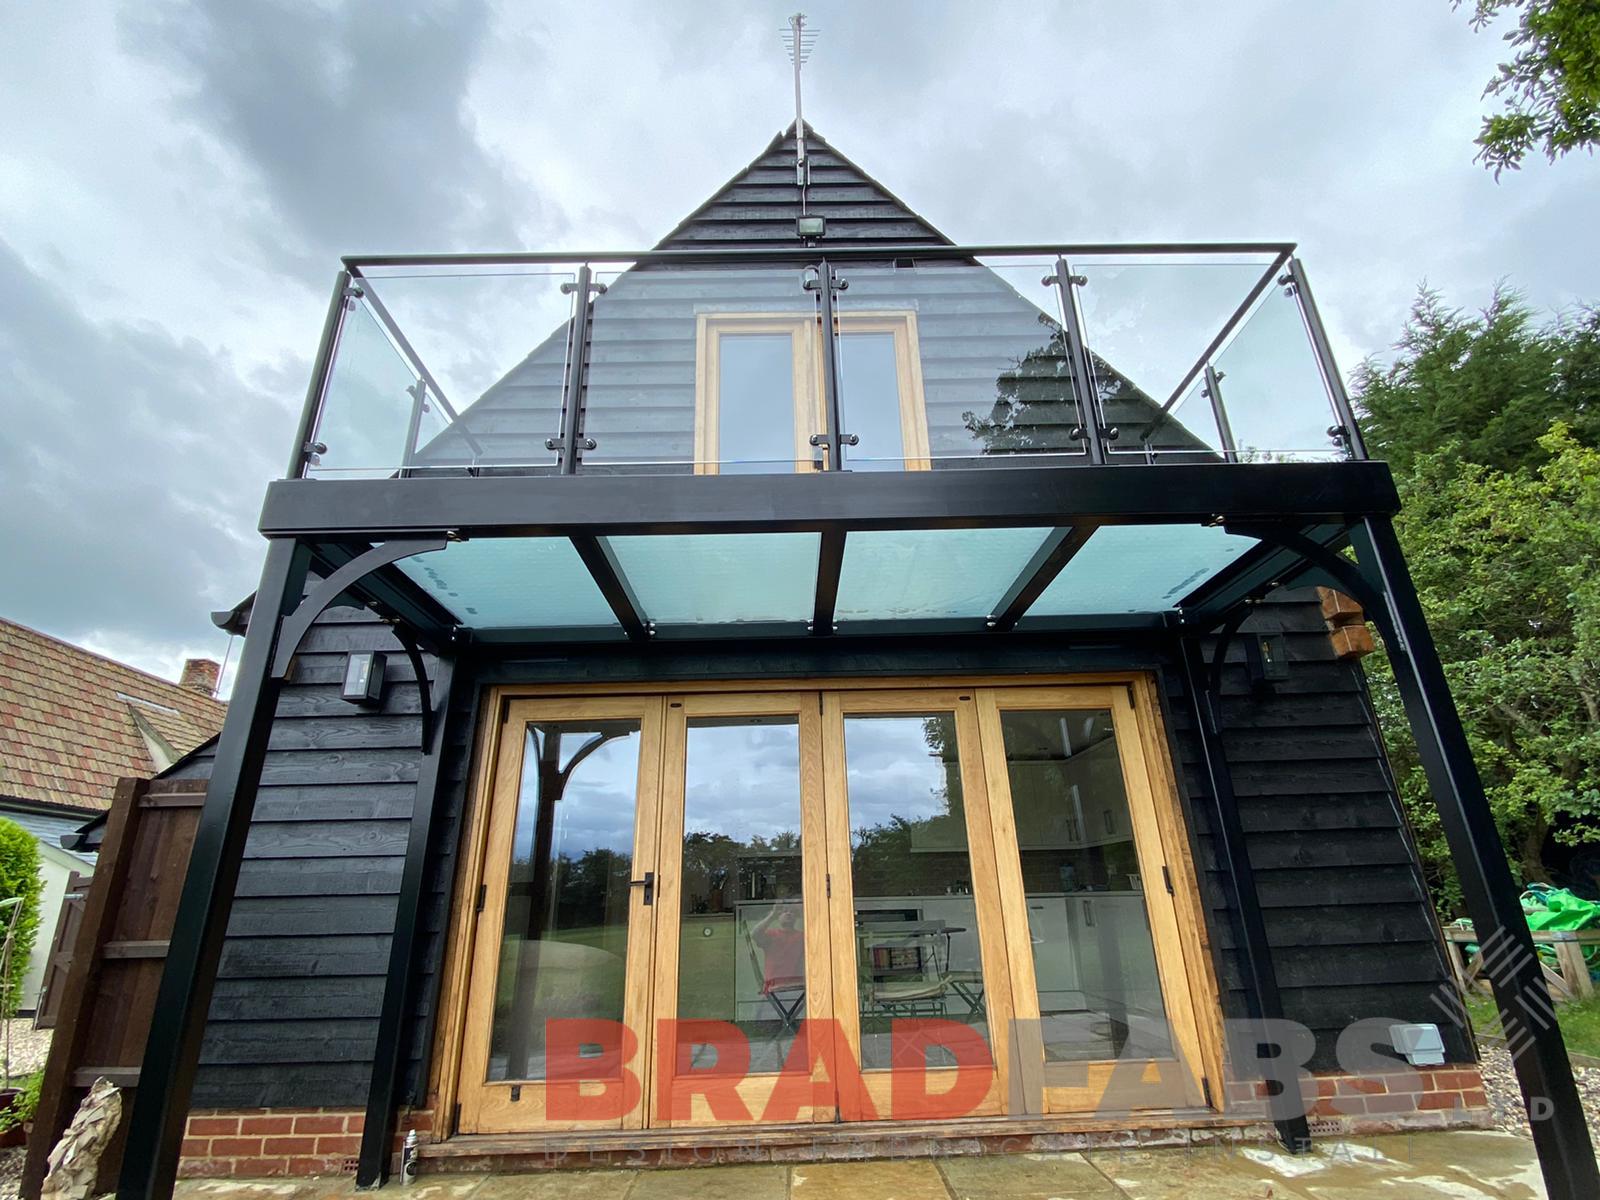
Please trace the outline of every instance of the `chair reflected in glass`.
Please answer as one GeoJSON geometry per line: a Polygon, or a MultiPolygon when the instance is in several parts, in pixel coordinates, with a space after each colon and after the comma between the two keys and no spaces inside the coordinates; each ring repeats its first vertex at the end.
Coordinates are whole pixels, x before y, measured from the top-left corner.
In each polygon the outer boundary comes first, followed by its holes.
{"type": "Polygon", "coordinates": [[[780,1037],[796,1035],[804,1009],[806,995],[803,910],[799,899],[785,899],[773,904],[765,916],[745,928],[745,942],[755,976],[760,982],[760,992],[775,1013],[780,1024],[780,1037]]]}

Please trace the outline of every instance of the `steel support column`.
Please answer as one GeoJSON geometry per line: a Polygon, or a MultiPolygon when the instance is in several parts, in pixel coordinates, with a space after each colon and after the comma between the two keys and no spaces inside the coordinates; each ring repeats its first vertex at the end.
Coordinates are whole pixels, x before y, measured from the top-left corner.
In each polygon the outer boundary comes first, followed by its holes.
{"type": "Polygon", "coordinates": [[[1353,533],[1357,554],[1369,581],[1381,590],[1389,611],[1374,615],[1384,633],[1394,674],[1479,941],[1489,949],[1485,963],[1529,1113],[1530,1124],[1550,1200],[1586,1200],[1600,1195],[1600,1175],[1567,1054],[1502,843],[1405,560],[1389,519],[1368,517],[1353,533]]]}
{"type": "Polygon", "coordinates": [[[448,743],[448,724],[457,673],[453,657],[439,657],[434,677],[431,731],[418,776],[380,1014],[356,1179],[357,1188],[381,1187],[388,1177],[392,1143],[396,1127],[396,1100],[403,1078],[406,1027],[413,1005],[421,937],[428,856],[443,807],[443,761],[448,743]]]}
{"type": "MultiPolygon", "coordinates": [[[[1230,889],[1229,908],[1234,920],[1250,1018],[1257,1026],[1245,1053],[1234,1057],[1264,1057],[1265,1047],[1277,1045],[1265,1023],[1283,1020],[1282,1003],[1231,774],[1221,740],[1220,689],[1213,689],[1198,638],[1188,636],[1178,639],[1185,686],[1203,766],[1218,863],[1230,889]]],[[[1310,1134],[1302,1100],[1298,1093],[1283,1090],[1268,1098],[1269,1110],[1281,1142],[1294,1153],[1309,1148],[1310,1134]]],[[[1226,646],[1218,645],[1218,668],[1226,646]]]]}
{"type": "Polygon", "coordinates": [[[179,902],[128,1126],[118,1193],[125,1200],[164,1200],[171,1193],[208,1011],[281,684],[271,671],[282,618],[300,601],[310,558],[307,549],[295,540],[271,540],[226,717],[218,744],[179,902]]]}

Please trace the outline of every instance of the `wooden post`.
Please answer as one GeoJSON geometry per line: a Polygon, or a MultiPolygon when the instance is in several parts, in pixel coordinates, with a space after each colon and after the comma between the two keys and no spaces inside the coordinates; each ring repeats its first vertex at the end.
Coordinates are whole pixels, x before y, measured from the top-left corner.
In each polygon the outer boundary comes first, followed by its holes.
{"type": "Polygon", "coordinates": [[[81,1057],[91,1032],[90,1010],[96,991],[104,947],[112,926],[112,900],[121,896],[128,872],[140,811],[139,803],[149,786],[149,780],[122,778],[116,786],[82,920],[73,949],[73,967],[65,981],[19,1189],[21,1200],[39,1200],[49,1153],[70,1122],[77,1106],[72,1070],[81,1057]]]}
{"type": "Polygon", "coordinates": [[[1567,988],[1575,1000],[1581,1000],[1594,994],[1594,987],[1583,952],[1583,947],[1575,933],[1571,931],[1550,931],[1548,936],[1554,947],[1558,969],[1567,988]]]}

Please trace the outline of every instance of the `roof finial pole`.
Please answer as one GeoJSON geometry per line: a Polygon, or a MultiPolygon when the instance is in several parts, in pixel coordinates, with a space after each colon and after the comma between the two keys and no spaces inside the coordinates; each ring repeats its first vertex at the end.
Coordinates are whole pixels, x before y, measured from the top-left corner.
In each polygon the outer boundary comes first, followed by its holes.
{"type": "Polygon", "coordinates": [[[808,175],[802,100],[801,70],[815,44],[816,32],[807,30],[805,14],[797,12],[790,17],[784,37],[793,66],[794,97],[795,103],[795,127],[797,150],[797,184],[801,190],[802,212],[805,208],[805,191],[808,175]]]}

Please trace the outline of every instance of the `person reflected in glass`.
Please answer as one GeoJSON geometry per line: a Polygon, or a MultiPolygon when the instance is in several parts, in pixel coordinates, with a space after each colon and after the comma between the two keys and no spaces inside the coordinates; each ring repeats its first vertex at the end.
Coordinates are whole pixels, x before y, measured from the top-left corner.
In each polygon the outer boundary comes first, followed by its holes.
{"type": "Polygon", "coordinates": [[[751,930],[752,940],[761,952],[763,969],[763,991],[768,994],[804,986],[805,980],[804,954],[805,948],[802,905],[798,900],[788,899],[775,902],[766,915],[751,930]]]}

